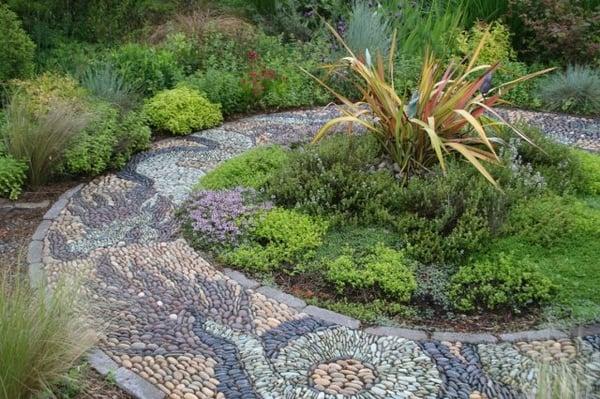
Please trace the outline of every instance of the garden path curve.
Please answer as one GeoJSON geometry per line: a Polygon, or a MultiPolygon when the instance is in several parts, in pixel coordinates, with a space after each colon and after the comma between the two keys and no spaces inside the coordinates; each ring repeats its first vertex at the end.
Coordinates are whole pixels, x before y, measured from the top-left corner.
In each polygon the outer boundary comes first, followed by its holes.
{"type": "MultiPolygon", "coordinates": [[[[483,334],[479,343],[471,336],[464,340],[454,335],[421,335],[417,332],[388,329],[359,330],[352,320],[333,316],[268,287],[262,287],[238,274],[213,268],[180,238],[173,213],[200,176],[219,162],[262,143],[287,143],[306,140],[337,111],[331,108],[254,116],[226,123],[220,127],[155,143],[152,149],[136,156],[122,172],[103,176],[66,194],[50,210],[33,238],[28,255],[32,279],[47,278],[52,284],[61,276],[80,279],[91,306],[91,316],[102,325],[98,350],[91,355],[91,363],[102,373],[114,372],[117,383],[139,398],[230,399],[270,398],[359,399],[396,398],[524,398],[522,388],[532,387],[536,379],[535,360],[555,365],[561,362],[584,373],[591,383],[600,384],[600,336],[588,335],[583,337],[545,336],[544,340],[527,341],[523,335],[507,336],[504,343],[483,334]]],[[[531,114],[551,133],[574,145],[597,145],[600,123],[579,119],[575,134],[554,130],[544,114],[531,114]]]]}

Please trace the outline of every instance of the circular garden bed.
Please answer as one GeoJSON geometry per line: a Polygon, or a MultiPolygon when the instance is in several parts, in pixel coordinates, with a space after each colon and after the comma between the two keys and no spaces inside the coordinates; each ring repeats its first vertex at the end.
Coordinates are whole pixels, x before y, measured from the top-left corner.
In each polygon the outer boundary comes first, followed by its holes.
{"type": "Polygon", "coordinates": [[[200,179],[189,200],[182,205],[180,215],[188,241],[215,261],[277,285],[310,303],[352,316],[368,324],[393,324],[436,327],[445,329],[493,331],[530,328],[544,324],[578,324],[597,320],[600,315],[600,298],[598,293],[600,236],[600,156],[570,148],[544,138],[536,129],[526,128],[526,133],[536,145],[506,135],[507,144],[499,155],[502,162],[489,168],[501,188],[496,188],[463,159],[449,157],[445,174],[438,166],[411,176],[403,176],[396,165],[382,153],[377,141],[368,135],[335,135],[317,144],[293,145],[274,145],[259,147],[224,162],[200,179]]]}

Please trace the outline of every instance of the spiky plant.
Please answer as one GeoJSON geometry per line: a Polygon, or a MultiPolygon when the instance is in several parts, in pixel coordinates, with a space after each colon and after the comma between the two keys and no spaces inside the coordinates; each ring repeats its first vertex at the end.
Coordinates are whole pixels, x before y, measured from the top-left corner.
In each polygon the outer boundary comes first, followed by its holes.
{"type": "Polygon", "coordinates": [[[349,54],[336,64],[327,67],[333,70],[346,67],[356,79],[356,87],[362,95],[362,101],[354,102],[332,89],[320,79],[311,75],[346,106],[342,109],[343,115],[327,122],[317,133],[313,141],[317,142],[331,132],[334,126],[344,123],[355,123],[361,125],[378,138],[383,148],[396,163],[405,178],[436,163],[445,171],[445,156],[451,153],[459,153],[493,184],[498,185],[482,162],[499,162],[494,146],[499,140],[489,135],[490,129],[497,129],[501,125],[508,125],[518,134],[526,139],[516,128],[508,124],[493,108],[510,88],[519,83],[550,71],[548,69],[524,76],[495,88],[491,88],[491,77],[499,64],[476,66],[478,57],[485,43],[485,35],[470,58],[458,65],[450,64],[445,70],[430,53],[426,55],[421,73],[420,84],[410,100],[406,101],[396,93],[393,81],[394,53],[396,38],[394,33],[388,60],[387,74],[383,57],[379,55],[373,60],[370,52],[366,49],[364,57],[354,53],[333,28],[328,26],[349,54]],[[485,113],[494,115],[494,120],[485,113]]]}
{"type": "Polygon", "coordinates": [[[595,70],[588,66],[573,65],[567,67],[566,71],[553,74],[549,76],[540,83],[540,92],[543,103],[549,110],[567,112],[600,115],[600,71],[595,70]]]}

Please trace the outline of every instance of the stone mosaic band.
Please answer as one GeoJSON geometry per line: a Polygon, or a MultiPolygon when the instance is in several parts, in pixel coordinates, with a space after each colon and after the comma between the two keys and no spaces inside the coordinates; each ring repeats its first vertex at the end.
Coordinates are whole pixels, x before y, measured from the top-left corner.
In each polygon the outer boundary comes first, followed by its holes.
{"type": "MultiPolygon", "coordinates": [[[[308,140],[323,122],[336,113],[335,108],[255,116],[230,122],[218,128],[197,133],[184,139],[170,139],[155,143],[153,150],[136,156],[121,173],[101,177],[65,192],[47,212],[29,244],[27,259],[31,284],[54,283],[61,277],[83,277],[85,294],[93,300],[95,313],[112,315],[102,331],[98,347],[87,356],[90,363],[101,375],[112,375],[120,388],[139,399],[267,398],[364,399],[415,397],[420,398],[522,398],[524,388],[531,388],[536,379],[535,362],[542,361],[552,365],[562,361],[581,371],[596,390],[600,381],[600,325],[579,327],[567,332],[549,329],[501,334],[440,332],[380,326],[360,330],[360,321],[307,304],[301,299],[260,283],[235,270],[216,270],[179,238],[174,211],[200,176],[218,163],[257,145],[268,143],[284,144],[308,140]]],[[[569,118],[565,132],[553,130],[550,135],[567,143],[595,150],[599,132],[590,121],[569,118]]],[[[546,114],[523,113],[512,117],[532,118],[547,127],[553,123],[546,114]]]]}

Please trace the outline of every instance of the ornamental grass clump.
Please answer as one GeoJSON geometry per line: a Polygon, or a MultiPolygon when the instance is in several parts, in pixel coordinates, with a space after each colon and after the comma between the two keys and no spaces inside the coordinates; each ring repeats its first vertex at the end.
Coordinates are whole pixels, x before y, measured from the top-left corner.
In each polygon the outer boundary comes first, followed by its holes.
{"type": "Polygon", "coordinates": [[[69,370],[75,363],[94,344],[95,336],[86,320],[80,315],[81,303],[80,298],[71,287],[64,284],[57,284],[49,294],[44,287],[30,288],[29,281],[17,277],[11,278],[5,273],[0,275],[0,399],[26,399],[34,397],[48,397],[42,395],[51,392],[51,388],[65,379],[69,370]]]}
{"type": "Polygon", "coordinates": [[[347,67],[355,77],[357,88],[362,95],[362,101],[353,102],[313,75],[315,79],[337,97],[346,107],[342,109],[344,115],[330,120],[319,130],[313,141],[317,142],[331,132],[335,126],[344,123],[356,123],[377,137],[381,145],[398,166],[401,173],[405,179],[438,163],[445,170],[445,156],[451,153],[459,153],[493,184],[497,183],[482,162],[499,163],[494,145],[501,141],[489,135],[489,131],[503,125],[509,126],[518,134],[527,139],[493,110],[493,106],[501,101],[502,96],[512,87],[521,82],[546,73],[552,69],[542,70],[492,88],[492,76],[499,64],[475,66],[488,34],[484,36],[470,58],[458,65],[450,64],[445,70],[431,54],[426,55],[421,73],[420,84],[408,101],[397,95],[394,86],[394,53],[396,40],[394,35],[389,53],[387,71],[383,57],[378,54],[374,61],[368,48],[363,56],[353,52],[334,29],[329,26],[335,36],[346,49],[349,55],[327,68],[334,70],[347,67]],[[486,112],[496,118],[490,118],[486,112]]]}
{"type": "Polygon", "coordinates": [[[219,191],[206,190],[195,193],[186,206],[189,226],[193,232],[193,240],[199,247],[208,249],[212,246],[228,246],[237,243],[242,234],[251,222],[250,216],[260,211],[265,211],[271,209],[271,203],[260,203],[254,190],[239,187],[231,190],[219,191]]]}

